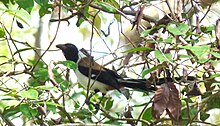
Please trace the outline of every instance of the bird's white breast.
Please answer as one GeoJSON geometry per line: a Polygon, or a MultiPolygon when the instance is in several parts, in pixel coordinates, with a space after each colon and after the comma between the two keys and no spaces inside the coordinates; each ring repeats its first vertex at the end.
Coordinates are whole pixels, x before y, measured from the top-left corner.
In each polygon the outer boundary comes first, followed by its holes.
{"type": "MultiPolygon", "coordinates": [[[[96,89],[98,89],[100,92],[105,93],[109,90],[108,89],[109,86],[96,80],[90,79],[89,90],[93,90],[94,91],[96,89]]],[[[88,87],[89,78],[81,73],[80,72],[77,68],[75,71],[75,75],[76,74],[79,84],[80,83],[86,90],[88,87]]]]}

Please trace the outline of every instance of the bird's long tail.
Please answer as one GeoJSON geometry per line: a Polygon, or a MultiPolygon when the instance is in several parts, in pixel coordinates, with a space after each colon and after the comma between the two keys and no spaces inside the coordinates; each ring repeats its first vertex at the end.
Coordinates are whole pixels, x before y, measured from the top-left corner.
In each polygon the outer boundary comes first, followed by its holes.
{"type": "Polygon", "coordinates": [[[149,84],[147,84],[146,79],[121,79],[123,80],[118,80],[119,84],[125,87],[126,87],[134,89],[146,91],[151,92],[156,90],[156,87],[153,86],[149,84]]]}

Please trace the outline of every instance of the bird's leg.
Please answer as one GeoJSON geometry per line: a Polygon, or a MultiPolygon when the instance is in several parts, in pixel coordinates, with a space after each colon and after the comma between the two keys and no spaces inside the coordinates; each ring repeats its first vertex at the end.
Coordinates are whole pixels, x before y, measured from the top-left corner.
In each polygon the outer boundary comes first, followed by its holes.
{"type": "Polygon", "coordinates": [[[100,106],[103,99],[105,95],[105,93],[102,93],[102,96],[98,104],[95,104],[94,106],[98,111],[100,108],[100,106]]]}

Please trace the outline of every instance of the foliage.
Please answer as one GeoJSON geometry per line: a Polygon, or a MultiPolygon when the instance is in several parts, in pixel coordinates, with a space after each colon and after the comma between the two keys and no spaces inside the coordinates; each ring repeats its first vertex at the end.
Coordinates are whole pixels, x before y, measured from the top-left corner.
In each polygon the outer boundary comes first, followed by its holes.
{"type": "MultiPolygon", "coordinates": [[[[160,20],[145,14],[142,11],[148,7],[154,7],[149,2],[156,2],[153,0],[134,2],[124,0],[119,2],[115,0],[95,0],[91,1],[73,0],[3,0],[0,4],[0,43],[1,47],[0,60],[0,108],[1,124],[14,125],[13,118],[19,118],[22,116],[26,118],[25,122],[33,119],[33,124],[46,125],[54,125],[62,123],[77,123],[82,124],[91,123],[112,124],[119,125],[123,124],[140,125],[172,125],[211,124],[205,121],[212,115],[206,113],[212,109],[220,108],[219,102],[219,79],[220,75],[218,67],[220,55],[219,50],[220,27],[217,20],[216,25],[211,24],[201,25],[203,21],[209,18],[207,15],[211,7],[216,1],[205,3],[205,1],[201,2],[202,6],[204,10],[186,11],[186,4],[194,3],[197,6],[191,6],[191,10],[195,10],[199,4],[192,1],[188,3],[178,3],[177,8],[175,13],[170,10],[160,20]],[[127,96],[126,92],[113,91],[110,96],[101,97],[99,93],[94,95],[90,100],[90,104],[85,104],[89,94],[87,90],[83,89],[80,84],[76,85],[70,82],[69,75],[70,71],[74,71],[77,67],[76,63],[69,61],[63,61],[46,63],[42,58],[48,52],[55,39],[51,41],[46,52],[39,54],[37,53],[39,48],[32,45],[32,42],[20,40],[26,37],[26,33],[21,34],[13,29],[17,25],[21,32],[26,24],[29,28],[33,10],[37,5],[39,8],[37,13],[41,19],[47,14],[58,14],[57,18],[51,19],[50,22],[59,22],[58,25],[63,21],[70,23],[69,20],[73,18],[77,20],[76,27],[83,29],[83,25],[91,26],[93,27],[86,27],[87,33],[91,33],[91,42],[95,34],[101,38],[108,47],[107,40],[112,31],[110,22],[106,34],[102,29],[104,25],[108,24],[110,14],[122,29],[124,19],[131,22],[133,26],[132,30],[127,31],[132,32],[132,37],[137,37],[140,41],[137,43],[127,40],[130,36],[126,37],[126,32],[122,34],[123,30],[118,32],[121,36],[125,36],[124,46],[129,46],[122,51],[120,46],[115,50],[108,48],[112,53],[108,54],[116,57],[110,62],[121,62],[120,67],[115,71],[126,75],[126,69],[146,81],[146,86],[157,86],[157,90],[152,92],[129,90],[127,99],[123,96],[127,96]],[[28,51],[34,53],[38,56],[25,57],[28,51]],[[6,15],[12,19],[11,23],[7,22],[3,15],[6,15]],[[61,17],[61,12],[71,14],[66,17],[61,17]],[[202,17],[199,17],[194,13],[200,13],[206,14],[202,17]],[[54,114],[60,116],[56,119],[52,118],[54,114]],[[144,22],[151,25],[144,28],[144,22]],[[138,66],[142,70],[135,71],[138,66]],[[19,36],[17,41],[15,36],[19,36]],[[21,80],[25,77],[25,81],[21,80]]],[[[112,44],[120,45],[116,41],[112,44]]]]}

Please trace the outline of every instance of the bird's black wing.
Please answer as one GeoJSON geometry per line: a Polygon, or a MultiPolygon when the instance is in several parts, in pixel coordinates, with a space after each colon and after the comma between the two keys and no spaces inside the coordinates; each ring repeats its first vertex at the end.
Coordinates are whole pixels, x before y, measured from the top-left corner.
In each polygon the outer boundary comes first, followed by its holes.
{"type": "MultiPolygon", "coordinates": [[[[91,69],[91,79],[101,82],[110,86],[118,90],[118,92],[120,87],[117,79],[117,78],[121,77],[116,73],[115,72],[108,69],[99,70],[91,69]]],[[[88,77],[89,77],[89,73],[90,69],[87,67],[82,66],[78,66],[78,70],[84,75],[88,77]]]]}

